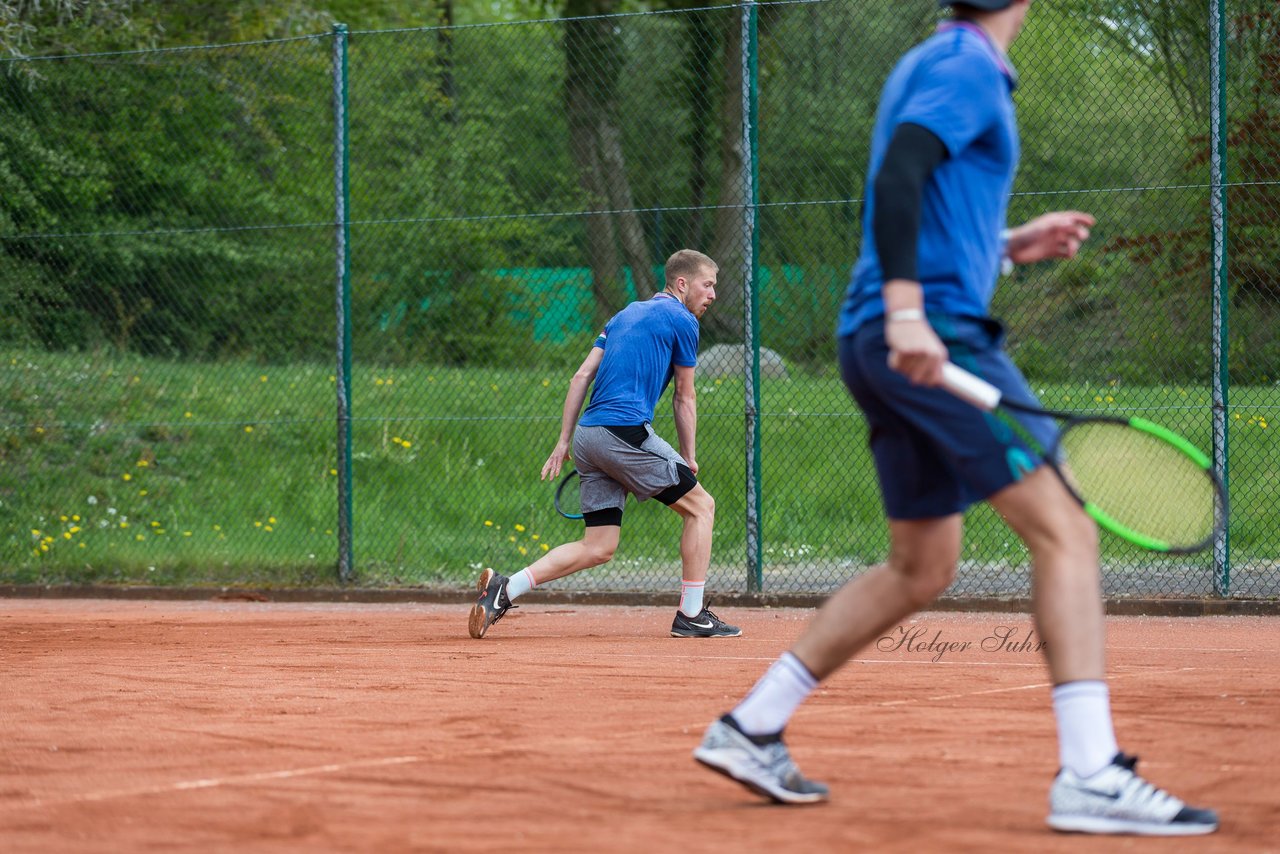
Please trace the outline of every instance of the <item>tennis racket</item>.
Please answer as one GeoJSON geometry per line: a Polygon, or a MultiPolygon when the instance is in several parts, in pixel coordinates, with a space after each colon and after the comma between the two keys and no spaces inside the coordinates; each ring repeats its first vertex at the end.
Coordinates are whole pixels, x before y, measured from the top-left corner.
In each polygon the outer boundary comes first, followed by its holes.
{"type": "Polygon", "coordinates": [[[570,468],[558,483],[554,495],[554,505],[557,512],[566,519],[583,519],[583,513],[581,508],[580,479],[575,469],[570,468]]]}
{"type": "MultiPolygon", "coordinates": [[[[1208,456],[1182,436],[1147,419],[1093,416],[1050,410],[1006,400],[999,389],[950,362],[943,366],[943,388],[984,411],[1009,410],[1054,418],[1061,423],[1058,438],[1051,449],[1040,448],[1021,428],[1019,432],[1057,473],[1064,485],[1100,527],[1142,548],[1167,553],[1193,553],[1209,547],[1227,522],[1227,497],[1208,456]]],[[[1009,416],[1008,421],[1017,429],[1017,420],[1009,416]]]]}

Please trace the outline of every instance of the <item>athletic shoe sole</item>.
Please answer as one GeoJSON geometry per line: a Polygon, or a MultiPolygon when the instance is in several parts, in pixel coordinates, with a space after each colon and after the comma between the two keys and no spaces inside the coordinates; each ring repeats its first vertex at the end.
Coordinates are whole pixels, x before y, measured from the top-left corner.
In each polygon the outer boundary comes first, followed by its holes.
{"type": "Polygon", "coordinates": [[[1048,826],[1054,830],[1062,832],[1101,834],[1126,834],[1152,836],[1177,836],[1202,835],[1214,832],[1217,828],[1216,824],[1172,823],[1166,822],[1156,823],[1099,816],[1075,815],[1051,816],[1047,820],[1048,826]]]}
{"type": "MultiPolygon", "coordinates": [[[[469,616],[468,629],[471,637],[477,639],[482,638],[487,630],[485,608],[480,601],[472,606],[469,616]]],[[[477,584],[478,590],[482,598],[489,584],[495,574],[494,570],[486,568],[479,577],[477,584]]]]}
{"type": "Polygon", "coordinates": [[[731,634],[724,633],[716,634],[683,633],[675,631],[670,631],[670,636],[676,638],[731,638],[741,636],[740,630],[731,634]]]}

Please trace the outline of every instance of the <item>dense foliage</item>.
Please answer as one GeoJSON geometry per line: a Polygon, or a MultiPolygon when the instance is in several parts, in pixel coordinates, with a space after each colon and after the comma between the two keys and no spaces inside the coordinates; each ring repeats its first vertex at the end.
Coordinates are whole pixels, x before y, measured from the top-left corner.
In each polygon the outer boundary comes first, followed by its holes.
{"type": "MultiPolygon", "coordinates": [[[[0,341],[52,350],[106,350],[178,358],[328,359],[334,334],[333,21],[348,22],[353,332],[359,356],[387,363],[515,365],[569,359],[603,315],[654,286],[653,268],[680,245],[700,246],[722,259],[721,305],[704,324],[707,342],[739,340],[747,245],[739,7],[578,0],[560,9],[536,2],[467,8],[393,0],[244,0],[169,4],[108,0],[6,1],[0,48],[15,58],[0,63],[0,341]],[[628,13],[596,23],[555,20],[556,14],[628,13]]],[[[1075,1],[1039,7],[1013,55],[1024,80],[1017,97],[1026,141],[1014,215],[1027,217],[1047,207],[1087,207],[1100,217],[1099,239],[1078,264],[1020,271],[997,304],[1030,371],[1056,379],[1101,362],[1111,376],[1205,377],[1211,323],[1205,45],[1209,24],[1189,0],[1164,8],[1140,2],[1075,1]],[[1155,339],[1132,323],[1154,303],[1172,324],[1155,339]],[[1089,334],[1062,337],[1063,324],[1089,328],[1089,334]]],[[[933,0],[888,4],[762,4],[758,16],[758,275],[763,343],[797,363],[824,368],[831,362],[831,316],[858,248],[866,141],[880,84],[895,58],[937,21],[933,0]]],[[[1236,0],[1229,30],[1233,234],[1231,272],[1241,343],[1233,351],[1241,377],[1280,377],[1280,349],[1269,334],[1280,278],[1277,225],[1276,20],[1259,0],[1236,0]]]]}

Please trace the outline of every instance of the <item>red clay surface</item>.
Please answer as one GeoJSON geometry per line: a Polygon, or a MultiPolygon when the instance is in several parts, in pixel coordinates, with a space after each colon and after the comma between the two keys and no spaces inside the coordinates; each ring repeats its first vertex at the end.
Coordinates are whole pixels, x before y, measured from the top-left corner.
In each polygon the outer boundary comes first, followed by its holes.
{"type": "Polygon", "coordinates": [[[1058,758],[1042,659],[1026,647],[1029,618],[1011,614],[924,613],[902,631],[922,630],[908,643],[867,650],[814,695],[793,720],[787,737],[803,770],[832,787],[832,802],[816,807],[773,807],[695,764],[689,756],[707,724],[736,701],[802,628],[809,610],[725,609],[721,616],[744,627],[743,638],[703,641],[666,638],[671,609],[528,604],[511,613],[480,642],[466,637],[466,606],[0,600],[0,846],[9,851],[479,851],[1161,851],[1231,852],[1279,850],[1280,804],[1280,618],[1109,618],[1111,682],[1118,737],[1150,778],[1195,804],[1218,808],[1224,825],[1214,836],[1174,840],[1059,836],[1045,828],[1046,792],[1058,758]],[[991,640],[1003,625],[1014,630],[1006,642],[991,640]]]}

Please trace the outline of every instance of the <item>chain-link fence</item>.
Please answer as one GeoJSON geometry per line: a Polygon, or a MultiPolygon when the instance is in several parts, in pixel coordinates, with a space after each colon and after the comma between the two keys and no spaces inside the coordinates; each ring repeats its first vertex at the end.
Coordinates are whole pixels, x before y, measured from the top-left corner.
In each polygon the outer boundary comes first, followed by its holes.
{"type": "MultiPolygon", "coordinates": [[[[0,580],[11,583],[126,582],[234,584],[462,585],[484,564],[513,571],[581,530],[557,516],[538,472],[556,437],[567,381],[610,314],[661,287],[661,262],[678,247],[700,248],[721,263],[719,301],[703,319],[698,388],[701,479],[718,501],[711,584],[722,591],[826,591],[885,556],[886,532],[861,419],[834,372],[833,318],[858,250],[868,141],[880,84],[899,55],[937,25],[937,4],[822,0],[480,26],[346,33],[240,45],[10,61],[0,64],[0,580]]],[[[1057,208],[1088,209],[1100,222],[1080,260],[1019,269],[1003,281],[996,299],[1014,357],[1050,406],[1143,415],[1186,432],[1217,456],[1234,510],[1226,539],[1205,556],[1164,558],[1105,543],[1105,581],[1111,596],[1273,597],[1280,593],[1280,531],[1273,508],[1280,464],[1271,423],[1280,395],[1280,86],[1275,77],[1280,24],[1262,1],[1201,5],[1181,23],[1105,14],[1107,3],[1038,4],[1012,53],[1024,147],[1011,219],[1057,208]]],[[[629,505],[615,561],[557,584],[561,589],[671,589],[678,576],[679,518],[654,502],[629,505]]],[[[956,596],[1021,596],[1029,590],[1026,552],[989,509],[970,514],[956,596]]],[[[674,439],[669,402],[661,402],[655,429],[674,439]]]]}

